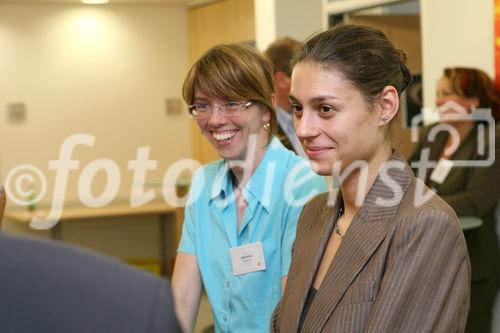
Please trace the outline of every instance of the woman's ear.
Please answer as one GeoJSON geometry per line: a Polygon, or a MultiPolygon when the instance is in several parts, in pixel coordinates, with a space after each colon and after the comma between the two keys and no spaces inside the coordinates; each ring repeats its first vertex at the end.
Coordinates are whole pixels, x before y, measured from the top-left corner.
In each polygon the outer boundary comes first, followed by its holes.
{"type": "Polygon", "coordinates": [[[398,93],[395,87],[391,86],[386,86],[381,93],[379,99],[379,107],[380,105],[379,114],[379,126],[384,126],[390,122],[397,114],[399,107],[399,98],[398,93]]]}
{"type": "MultiPolygon", "coordinates": [[[[261,111],[262,109],[262,120],[263,124],[266,124],[270,122],[271,118],[271,111],[266,107],[262,106],[261,111]]],[[[274,99],[273,101],[273,106],[274,104],[274,99]]]]}

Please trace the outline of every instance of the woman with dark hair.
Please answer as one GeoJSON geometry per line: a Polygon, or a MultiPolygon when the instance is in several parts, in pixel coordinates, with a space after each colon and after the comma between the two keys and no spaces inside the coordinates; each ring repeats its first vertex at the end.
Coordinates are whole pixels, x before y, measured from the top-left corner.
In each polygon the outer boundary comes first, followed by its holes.
{"type": "Polygon", "coordinates": [[[409,86],[411,78],[403,53],[395,49],[381,31],[361,26],[342,25],[311,37],[299,51],[292,76],[291,99],[297,134],[315,172],[322,175],[333,175],[338,186],[331,194],[319,194],[305,206],[298,223],[291,265],[284,294],[273,315],[270,330],[277,332],[463,332],[468,310],[470,269],[465,241],[457,217],[450,207],[415,178],[410,168],[388,140],[388,126],[398,111],[400,94],[409,86]]]}
{"type": "Polygon", "coordinates": [[[495,124],[500,117],[500,97],[493,82],[487,74],[476,68],[446,68],[438,83],[436,102],[440,116],[440,122],[425,128],[421,131],[420,139],[411,160],[418,163],[421,159],[422,153],[426,154],[425,160],[437,163],[436,167],[423,174],[416,174],[420,178],[452,207],[458,216],[473,216],[482,219],[482,225],[476,228],[464,231],[472,267],[470,312],[466,332],[491,332],[492,312],[499,285],[500,265],[500,252],[498,240],[495,230],[495,209],[500,196],[500,187],[497,182],[500,177],[500,126],[495,124]],[[491,138],[496,143],[493,150],[491,138]],[[492,157],[494,161],[490,163],[486,160],[492,157]],[[457,165],[464,162],[469,165],[457,165]],[[484,162],[481,167],[477,162],[484,162]]]}
{"type": "Polygon", "coordinates": [[[298,217],[305,201],[313,195],[327,190],[325,181],[313,173],[301,158],[285,148],[274,135],[276,127],[276,117],[273,105],[273,74],[271,64],[255,50],[244,45],[216,45],[199,58],[188,72],[183,87],[183,96],[189,107],[189,112],[207,139],[222,159],[198,169],[193,179],[174,271],[172,286],[178,318],[185,332],[192,332],[198,309],[202,287],[206,290],[212,308],[216,332],[266,332],[273,309],[280,298],[287,276],[298,217]]]}

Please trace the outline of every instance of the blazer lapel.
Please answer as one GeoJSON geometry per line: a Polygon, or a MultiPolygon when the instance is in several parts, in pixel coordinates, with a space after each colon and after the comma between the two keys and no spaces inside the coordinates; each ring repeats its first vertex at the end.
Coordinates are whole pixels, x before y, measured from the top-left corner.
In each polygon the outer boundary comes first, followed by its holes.
{"type": "MultiPolygon", "coordinates": [[[[399,162],[400,170],[393,165],[389,168],[387,163],[382,169],[366,197],[362,206],[353,220],[335,256],[305,319],[303,326],[303,332],[321,332],[323,328],[345,293],[355,278],[386,236],[396,212],[402,196],[410,184],[413,175],[409,167],[397,152],[392,155],[390,162],[399,162]],[[389,186],[386,179],[382,179],[380,175],[385,173],[399,185],[398,189],[389,186]],[[392,201],[391,204],[382,204],[380,200],[392,201]]],[[[322,238],[326,238],[324,246],[316,252],[314,270],[310,270],[313,278],[327,242],[331,234],[331,226],[323,232],[322,238]]],[[[309,278],[307,287],[311,287],[309,278]]],[[[332,219],[329,226],[334,224],[332,219]]]]}
{"type": "Polygon", "coordinates": [[[306,224],[304,235],[305,237],[301,239],[300,244],[296,243],[292,260],[292,266],[289,273],[289,278],[293,280],[294,289],[288,288],[283,296],[280,312],[281,316],[280,331],[285,332],[297,332],[299,322],[304,305],[318,268],[324,251],[327,244],[334,225],[333,223],[332,216],[337,216],[339,207],[338,202],[341,195],[337,195],[335,206],[327,206],[328,195],[324,194],[324,199],[319,216],[315,215],[305,216],[301,223],[306,224]]]}
{"type": "Polygon", "coordinates": [[[430,154],[429,159],[432,161],[438,161],[442,151],[447,141],[449,136],[448,132],[440,131],[436,136],[434,141],[430,146],[430,154]]]}
{"type": "MultiPolygon", "coordinates": [[[[429,149],[429,155],[428,160],[436,163],[439,159],[442,151],[447,141],[449,136],[448,132],[440,131],[436,135],[433,141],[429,141],[427,147],[424,147],[429,149]]],[[[429,170],[425,170],[425,176],[418,174],[418,170],[416,170],[417,174],[416,176],[421,179],[426,183],[428,182],[433,169],[429,170]]]]}

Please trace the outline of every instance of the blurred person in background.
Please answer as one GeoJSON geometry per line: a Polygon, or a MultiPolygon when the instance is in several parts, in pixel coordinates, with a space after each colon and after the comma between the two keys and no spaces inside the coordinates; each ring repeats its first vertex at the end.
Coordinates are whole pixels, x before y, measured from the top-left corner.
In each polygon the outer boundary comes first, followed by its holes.
{"type": "MultiPolygon", "coordinates": [[[[64,245],[58,242],[8,235],[0,231],[0,333],[89,333],[117,333],[128,332],[141,333],[182,332],[175,316],[170,285],[167,281],[125,265],[113,259],[73,246],[64,245]]],[[[5,193],[0,185],[0,225],[1,225],[5,203],[5,193]]]]}
{"type": "Polygon", "coordinates": [[[435,169],[431,169],[424,175],[417,175],[452,207],[459,216],[471,216],[480,218],[483,222],[480,227],[464,231],[472,267],[471,303],[466,332],[491,332],[492,312],[499,285],[500,263],[499,243],[495,230],[495,209],[500,197],[500,124],[493,128],[486,126],[485,132],[478,129],[482,122],[474,119],[452,119],[453,115],[459,114],[473,116],[478,108],[490,109],[496,123],[500,116],[500,97],[493,82],[489,76],[479,69],[458,67],[445,69],[438,83],[436,103],[440,114],[440,121],[421,130],[419,141],[411,158],[415,162],[420,161],[423,150],[428,149],[429,153],[428,160],[439,162],[435,169]],[[492,165],[487,167],[453,167],[453,160],[474,161],[486,160],[491,152],[496,157],[492,165]],[[439,131],[432,142],[429,137],[430,132],[443,125],[452,127],[458,135],[457,139],[446,130],[439,131]],[[489,137],[492,133],[495,139],[495,147],[490,147],[489,137]]]}
{"type": "Polygon", "coordinates": [[[270,45],[263,54],[272,62],[274,71],[275,93],[277,102],[276,113],[278,124],[278,130],[276,135],[285,147],[293,151],[297,154],[305,157],[303,149],[295,132],[293,121],[293,116],[289,99],[291,76],[292,69],[291,64],[296,49],[300,46],[300,42],[289,37],[285,37],[277,40],[270,45]]]}

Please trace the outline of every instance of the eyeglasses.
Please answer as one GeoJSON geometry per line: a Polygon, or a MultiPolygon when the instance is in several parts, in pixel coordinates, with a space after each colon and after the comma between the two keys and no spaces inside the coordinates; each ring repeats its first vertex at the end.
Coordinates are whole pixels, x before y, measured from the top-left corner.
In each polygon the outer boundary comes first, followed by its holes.
{"type": "Polygon", "coordinates": [[[218,107],[205,102],[198,102],[188,106],[188,112],[191,117],[198,119],[205,119],[209,118],[212,113],[214,109],[218,109],[219,114],[228,117],[235,117],[241,114],[241,111],[245,110],[254,103],[251,101],[242,102],[234,101],[229,101],[218,105],[218,107]]]}

